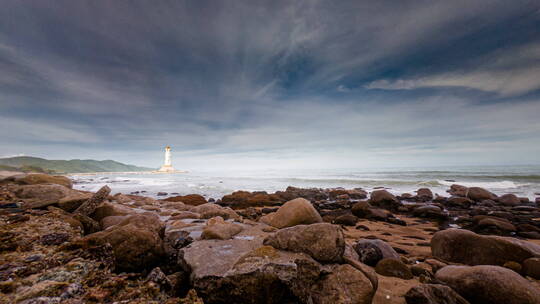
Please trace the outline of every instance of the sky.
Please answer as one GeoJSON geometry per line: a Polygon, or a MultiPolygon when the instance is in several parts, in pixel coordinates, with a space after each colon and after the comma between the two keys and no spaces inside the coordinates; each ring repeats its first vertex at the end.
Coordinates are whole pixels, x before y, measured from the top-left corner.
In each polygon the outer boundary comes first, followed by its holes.
{"type": "Polygon", "coordinates": [[[163,163],[163,147],[172,145],[174,166],[181,169],[336,168],[540,164],[540,1],[455,0],[399,1],[269,1],[247,0],[215,1],[76,1],[0,0],[0,157],[24,155],[56,159],[108,159],[155,168],[163,163]]]}

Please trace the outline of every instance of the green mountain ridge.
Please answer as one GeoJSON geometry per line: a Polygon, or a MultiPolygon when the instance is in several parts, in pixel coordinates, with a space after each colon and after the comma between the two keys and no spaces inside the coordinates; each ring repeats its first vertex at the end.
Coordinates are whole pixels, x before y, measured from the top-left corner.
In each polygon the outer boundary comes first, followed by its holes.
{"type": "Polygon", "coordinates": [[[20,157],[0,158],[0,171],[2,167],[9,168],[15,168],[21,171],[29,170],[27,168],[36,169],[34,171],[40,171],[54,173],[81,173],[104,172],[129,172],[150,171],[156,169],[125,164],[112,160],[105,160],[101,161],[88,159],[84,160],[79,159],[65,160],[51,160],[35,157],[22,156],[20,157]]]}

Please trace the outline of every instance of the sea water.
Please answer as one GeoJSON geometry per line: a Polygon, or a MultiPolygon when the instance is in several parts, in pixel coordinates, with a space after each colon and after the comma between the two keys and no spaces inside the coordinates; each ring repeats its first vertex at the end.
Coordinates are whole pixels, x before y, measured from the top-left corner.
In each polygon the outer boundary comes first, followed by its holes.
{"type": "Polygon", "coordinates": [[[113,191],[127,194],[138,191],[143,195],[156,197],[158,192],[177,193],[181,195],[196,193],[216,199],[237,190],[274,192],[280,190],[284,190],[289,186],[308,188],[362,188],[369,191],[382,187],[395,194],[408,193],[414,194],[415,189],[426,187],[444,196],[450,185],[455,184],[483,187],[497,194],[511,193],[532,199],[540,196],[540,166],[486,166],[486,167],[404,168],[364,169],[275,170],[241,171],[201,171],[193,170],[187,173],[165,174],[112,174],[104,173],[93,175],[72,175],[76,182],[75,189],[94,191],[107,184],[113,191]]]}

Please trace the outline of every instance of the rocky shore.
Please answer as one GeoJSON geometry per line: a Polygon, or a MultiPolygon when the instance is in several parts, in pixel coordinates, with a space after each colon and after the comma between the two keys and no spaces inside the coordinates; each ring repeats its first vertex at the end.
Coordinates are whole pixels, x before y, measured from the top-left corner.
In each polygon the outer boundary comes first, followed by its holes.
{"type": "Polygon", "coordinates": [[[361,189],[303,189],[291,187],[274,193],[237,191],[213,202],[195,194],[172,196],[164,194],[158,199],[130,194],[112,194],[107,185],[95,193],[72,189],[72,181],[66,177],[41,174],[4,175],[0,180],[0,303],[312,303],[375,303],[460,304],[469,303],[540,304],[540,198],[533,201],[510,194],[498,196],[482,188],[452,185],[446,194],[434,194],[426,188],[396,196],[383,189],[369,193],[361,189]]]}

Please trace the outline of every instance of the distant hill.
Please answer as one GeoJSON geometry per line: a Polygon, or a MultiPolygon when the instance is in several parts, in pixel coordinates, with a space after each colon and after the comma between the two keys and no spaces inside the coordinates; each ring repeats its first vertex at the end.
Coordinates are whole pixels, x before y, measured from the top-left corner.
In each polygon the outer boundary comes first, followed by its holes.
{"type": "Polygon", "coordinates": [[[124,164],[116,161],[110,160],[99,161],[95,160],[81,160],[77,159],[71,160],[49,160],[41,158],[24,156],[22,157],[0,158],[0,170],[16,169],[17,171],[30,172],[66,173],[80,173],[103,172],[124,172],[147,171],[151,171],[156,169],[124,164]]]}

